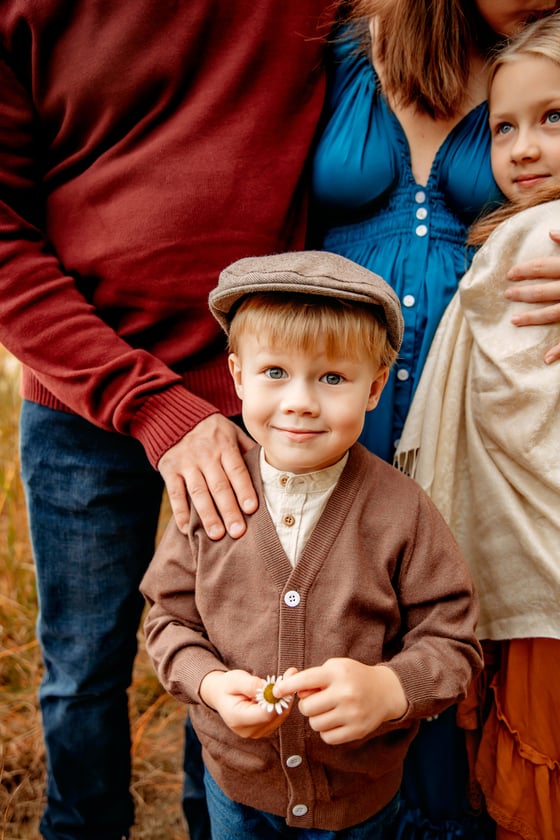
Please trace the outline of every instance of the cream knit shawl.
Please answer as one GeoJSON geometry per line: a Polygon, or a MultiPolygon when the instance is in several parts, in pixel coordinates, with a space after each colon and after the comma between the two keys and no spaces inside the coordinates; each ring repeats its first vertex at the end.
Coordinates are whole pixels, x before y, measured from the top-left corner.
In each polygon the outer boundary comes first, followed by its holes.
{"type": "Polygon", "coordinates": [[[526,311],[529,305],[504,299],[508,267],[532,258],[560,253],[560,247],[549,240],[548,231],[560,228],[560,200],[524,210],[499,226],[479,251],[448,308],[437,332],[408,417],[394,463],[402,470],[412,475],[431,496],[453,531],[472,570],[480,599],[479,639],[501,639],[544,636],[560,639],[560,361],[548,366],[542,361],[545,350],[560,339],[560,325],[516,327],[509,322],[514,311],[526,311]]]}

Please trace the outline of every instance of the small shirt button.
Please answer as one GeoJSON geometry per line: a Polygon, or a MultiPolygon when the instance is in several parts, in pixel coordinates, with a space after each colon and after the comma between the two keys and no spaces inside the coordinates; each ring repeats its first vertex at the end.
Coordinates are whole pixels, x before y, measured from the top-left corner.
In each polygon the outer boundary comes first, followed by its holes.
{"type": "Polygon", "coordinates": [[[299,767],[302,763],[303,759],[300,755],[295,754],[288,757],[286,761],[287,767],[291,768],[295,768],[299,767]]]}
{"type": "Polygon", "coordinates": [[[286,486],[289,480],[289,476],[285,474],[284,474],[280,476],[279,481],[282,487],[286,486]]]}
{"type": "Polygon", "coordinates": [[[297,817],[301,817],[305,816],[308,812],[308,807],[303,804],[296,804],[292,809],[292,814],[297,817]]]}
{"type": "Polygon", "coordinates": [[[397,377],[400,381],[404,381],[408,380],[410,375],[408,370],[404,368],[400,368],[397,372],[397,377]]]}
{"type": "Polygon", "coordinates": [[[427,232],[428,234],[428,229],[426,225],[422,224],[417,226],[415,231],[417,236],[422,237],[426,236],[427,232]]]}
{"type": "Polygon", "coordinates": [[[420,207],[416,212],[416,218],[420,220],[423,220],[427,218],[428,214],[428,210],[424,207],[420,207]]]}
{"type": "Polygon", "coordinates": [[[415,199],[416,203],[421,204],[425,202],[426,196],[425,192],[421,190],[418,190],[415,195],[415,199]]]}
{"type": "Polygon", "coordinates": [[[415,298],[412,294],[408,294],[403,297],[403,305],[408,308],[409,308],[415,305],[415,298]]]}
{"type": "Polygon", "coordinates": [[[295,523],[295,517],[291,514],[287,514],[283,516],[282,520],[283,524],[289,527],[292,527],[295,523]]]}
{"type": "Polygon", "coordinates": [[[285,594],[284,599],[285,604],[290,607],[297,607],[299,604],[301,599],[298,592],[294,590],[290,590],[285,594]]]}

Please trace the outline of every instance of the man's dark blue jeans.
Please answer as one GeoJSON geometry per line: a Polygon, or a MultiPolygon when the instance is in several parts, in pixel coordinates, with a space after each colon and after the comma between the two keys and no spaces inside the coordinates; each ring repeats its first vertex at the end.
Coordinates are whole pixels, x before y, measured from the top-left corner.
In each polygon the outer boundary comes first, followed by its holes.
{"type": "MultiPolygon", "coordinates": [[[[137,588],[153,553],[163,487],[161,477],[150,465],[140,444],[132,439],[99,429],[81,418],[28,402],[23,402],[20,429],[22,475],[28,506],[30,530],[36,567],[39,604],[38,631],[45,667],[40,696],[47,761],[47,803],[40,830],[47,840],[116,840],[127,836],[134,817],[130,791],[130,741],[127,692],[131,680],[138,627],[144,602],[137,588]]],[[[188,779],[188,794],[199,801],[204,792],[188,779]]]]}

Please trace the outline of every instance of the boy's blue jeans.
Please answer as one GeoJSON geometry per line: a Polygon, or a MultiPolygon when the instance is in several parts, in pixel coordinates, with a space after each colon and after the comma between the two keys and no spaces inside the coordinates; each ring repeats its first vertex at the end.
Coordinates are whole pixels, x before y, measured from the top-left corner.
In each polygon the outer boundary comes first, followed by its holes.
{"type": "Polygon", "coordinates": [[[289,827],[282,817],[260,811],[233,801],[221,790],[206,769],[204,779],[213,840],[389,840],[393,835],[394,826],[399,807],[399,799],[398,795],[381,811],[373,817],[355,826],[339,831],[289,827]]]}
{"type": "Polygon", "coordinates": [[[46,840],[118,840],[127,835],[134,818],[130,791],[130,742],[127,693],[137,646],[136,637],[144,601],[137,588],[153,553],[163,487],[160,475],[154,471],[137,441],[96,428],[82,418],[25,401],[22,406],[20,432],[22,476],[26,493],[39,596],[38,635],[46,668],[39,693],[47,760],[47,804],[40,828],[46,840]]]}

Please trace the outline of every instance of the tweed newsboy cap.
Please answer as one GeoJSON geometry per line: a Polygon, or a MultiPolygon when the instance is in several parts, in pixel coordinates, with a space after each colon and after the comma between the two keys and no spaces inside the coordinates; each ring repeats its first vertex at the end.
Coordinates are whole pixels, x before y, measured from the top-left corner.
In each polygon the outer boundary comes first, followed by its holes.
{"type": "Polygon", "coordinates": [[[220,273],[218,286],[209,294],[209,305],[212,313],[227,333],[237,304],[244,296],[261,292],[301,293],[330,297],[378,306],[383,309],[387,325],[388,338],[392,347],[398,351],[402,341],[404,326],[399,300],[392,288],[378,275],[342,256],[324,251],[296,251],[273,255],[240,259],[227,267],[220,273]]]}

